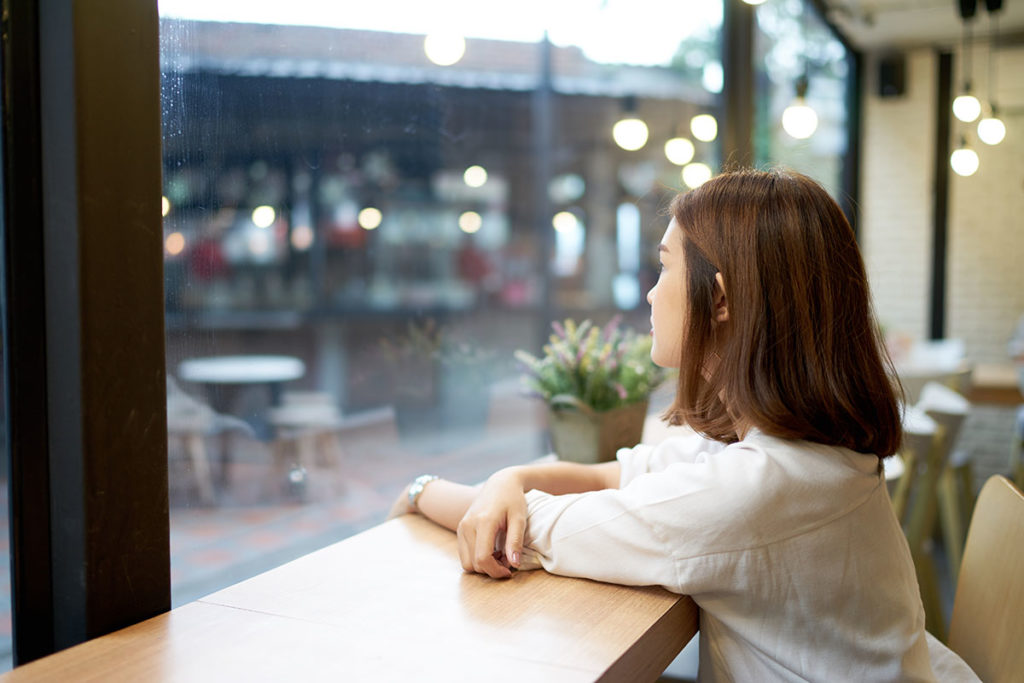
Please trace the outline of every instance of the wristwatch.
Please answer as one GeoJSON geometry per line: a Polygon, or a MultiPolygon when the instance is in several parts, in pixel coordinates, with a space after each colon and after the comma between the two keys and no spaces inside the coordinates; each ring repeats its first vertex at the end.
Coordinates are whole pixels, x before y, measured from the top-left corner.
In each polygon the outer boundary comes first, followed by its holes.
{"type": "Polygon", "coordinates": [[[411,509],[418,511],[417,501],[427,484],[439,478],[437,475],[424,474],[416,478],[409,487],[408,494],[408,501],[411,509]]]}

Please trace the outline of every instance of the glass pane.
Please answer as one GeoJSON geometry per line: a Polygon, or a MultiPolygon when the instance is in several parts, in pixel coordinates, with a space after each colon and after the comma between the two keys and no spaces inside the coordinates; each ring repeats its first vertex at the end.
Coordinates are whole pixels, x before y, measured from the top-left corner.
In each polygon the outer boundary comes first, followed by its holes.
{"type": "MultiPolygon", "coordinates": [[[[8,428],[6,358],[6,320],[7,294],[6,290],[5,255],[0,254],[0,672],[10,670],[13,664],[11,598],[11,561],[10,554],[9,493],[10,451],[8,437],[8,428]]],[[[4,217],[5,212],[0,212],[0,245],[7,245],[4,217]]],[[[0,206],[4,205],[5,189],[0,178],[0,206]]],[[[0,129],[0,158],[4,157],[4,140],[0,129]]],[[[2,70],[0,67],[0,91],[3,91],[2,70]]]]}
{"type": "Polygon", "coordinates": [[[398,490],[422,472],[474,483],[500,467],[536,458],[549,451],[543,405],[522,394],[514,350],[540,351],[553,319],[569,315],[602,324],[618,314],[646,332],[643,297],[655,277],[651,258],[666,221],[658,212],[681,182],[685,164],[691,180],[718,164],[717,142],[693,139],[689,120],[718,109],[721,4],[671,1],[540,3],[511,12],[499,3],[345,3],[344,10],[299,0],[280,6],[162,0],[160,4],[163,82],[165,257],[173,600],[180,604],[382,521],[398,490]],[[646,121],[648,141],[631,151],[613,141],[613,125],[628,112],[646,121]],[[692,159],[669,161],[663,146],[674,137],[689,139],[692,159]],[[623,38],[621,23],[641,20],[644,28],[633,43],[623,38]]]}
{"type": "Polygon", "coordinates": [[[822,20],[811,3],[800,0],[785,0],[759,5],[756,9],[755,40],[755,155],[758,164],[781,165],[804,173],[818,180],[838,199],[842,184],[842,167],[847,148],[848,107],[847,102],[852,56],[822,20]]]}

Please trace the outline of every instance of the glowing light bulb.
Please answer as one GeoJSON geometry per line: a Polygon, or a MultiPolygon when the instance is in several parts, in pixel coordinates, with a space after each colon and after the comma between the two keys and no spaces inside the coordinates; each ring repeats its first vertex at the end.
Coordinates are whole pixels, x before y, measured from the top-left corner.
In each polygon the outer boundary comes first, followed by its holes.
{"type": "Polygon", "coordinates": [[[977,130],[979,139],[986,144],[991,145],[997,145],[1005,138],[1006,132],[1006,128],[1003,122],[993,114],[992,116],[984,118],[979,122],[977,130]]]}
{"type": "Polygon", "coordinates": [[[574,214],[568,211],[563,211],[556,214],[552,219],[552,223],[555,230],[561,232],[570,232],[575,229],[578,224],[578,219],[574,214]]]}
{"type": "Polygon", "coordinates": [[[378,209],[374,207],[364,207],[358,214],[357,221],[360,226],[366,230],[374,230],[382,223],[382,212],[378,209]]]}
{"type": "Polygon", "coordinates": [[[692,142],[686,138],[677,137],[669,140],[665,143],[664,150],[667,159],[672,163],[676,165],[682,166],[688,163],[693,159],[695,152],[695,148],[692,142]]]}
{"type": "Polygon", "coordinates": [[[482,226],[482,218],[479,213],[472,211],[466,211],[459,216],[458,223],[460,229],[467,234],[473,234],[479,231],[482,226]]]}
{"type": "Polygon", "coordinates": [[[981,112],[981,105],[979,99],[968,93],[957,96],[954,100],[952,106],[954,115],[960,120],[967,123],[972,122],[977,119],[981,112]]]}
{"type": "Polygon", "coordinates": [[[717,121],[712,115],[706,114],[701,114],[692,118],[690,125],[691,131],[695,138],[701,141],[708,142],[713,141],[717,136],[718,128],[717,121]]]}
{"type": "Polygon", "coordinates": [[[464,173],[464,182],[470,187],[477,188],[483,186],[487,181],[488,175],[486,170],[482,167],[478,165],[474,165],[467,168],[464,173]]]}
{"type": "Polygon", "coordinates": [[[294,227],[291,233],[290,241],[295,250],[300,251],[306,251],[312,246],[314,239],[314,233],[311,227],[305,224],[299,224],[294,227]]]}
{"type": "Polygon", "coordinates": [[[465,38],[457,34],[443,33],[426,35],[424,42],[424,51],[430,61],[440,66],[450,66],[461,60],[465,53],[466,45],[465,38]]]}
{"type": "Polygon", "coordinates": [[[950,158],[950,165],[954,172],[961,176],[971,176],[979,169],[979,159],[977,153],[966,147],[962,147],[953,151],[950,158]]]}
{"type": "Polygon", "coordinates": [[[646,144],[649,134],[648,128],[645,122],[637,118],[624,118],[614,124],[612,133],[614,141],[623,149],[630,151],[635,151],[641,149],[646,144]]]}
{"type": "Polygon", "coordinates": [[[165,249],[168,254],[172,256],[175,256],[181,253],[184,249],[186,242],[182,232],[172,232],[165,238],[165,249]]]}
{"type": "Polygon", "coordinates": [[[807,139],[814,133],[818,125],[818,118],[814,109],[807,105],[805,99],[797,97],[790,106],[785,109],[782,118],[782,124],[785,131],[792,137],[798,139],[807,139]]]}
{"type": "Polygon", "coordinates": [[[253,224],[260,228],[268,228],[276,221],[276,212],[274,208],[270,206],[264,205],[255,208],[252,213],[251,218],[253,224]]]}
{"type": "Polygon", "coordinates": [[[703,163],[698,162],[688,164],[683,167],[681,174],[682,180],[689,188],[693,189],[698,187],[709,180],[712,176],[712,172],[710,167],[703,163]]]}
{"type": "Polygon", "coordinates": [[[171,205],[170,201],[166,196],[162,196],[161,204],[162,210],[162,216],[165,217],[168,215],[171,209],[171,205]]]}

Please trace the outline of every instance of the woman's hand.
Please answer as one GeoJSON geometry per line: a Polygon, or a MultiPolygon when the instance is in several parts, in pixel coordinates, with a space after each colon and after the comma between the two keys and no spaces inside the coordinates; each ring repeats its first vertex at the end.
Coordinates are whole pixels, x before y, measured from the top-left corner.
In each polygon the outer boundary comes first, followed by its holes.
{"type": "Polygon", "coordinates": [[[507,468],[497,472],[486,481],[458,525],[458,548],[461,563],[465,571],[485,574],[493,578],[506,578],[511,576],[511,570],[519,566],[521,557],[526,521],[526,502],[523,483],[516,468],[507,468]]]}

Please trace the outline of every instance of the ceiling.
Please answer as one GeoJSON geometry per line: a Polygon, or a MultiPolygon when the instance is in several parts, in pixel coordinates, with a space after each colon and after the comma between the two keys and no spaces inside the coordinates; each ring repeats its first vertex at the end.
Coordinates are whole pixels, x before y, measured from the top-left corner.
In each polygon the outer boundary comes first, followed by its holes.
{"type": "MultiPolygon", "coordinates": [[[[865,51],[918,46],[952,47],[960,43],[961,25],[958,0],[822,0],[828,20],[843,33],[854,47],[865,51]]],[[[1002,0],[1002,8],[994,14],[999,35],[1019,43],[1024,42],[1024,0],[1002,0]]],[[[991,34],[993,24],[989,13],[985,8],[985,0],[978,0],[976,14],[971,23],[974,37],[983,39],[991,34]]]]}

